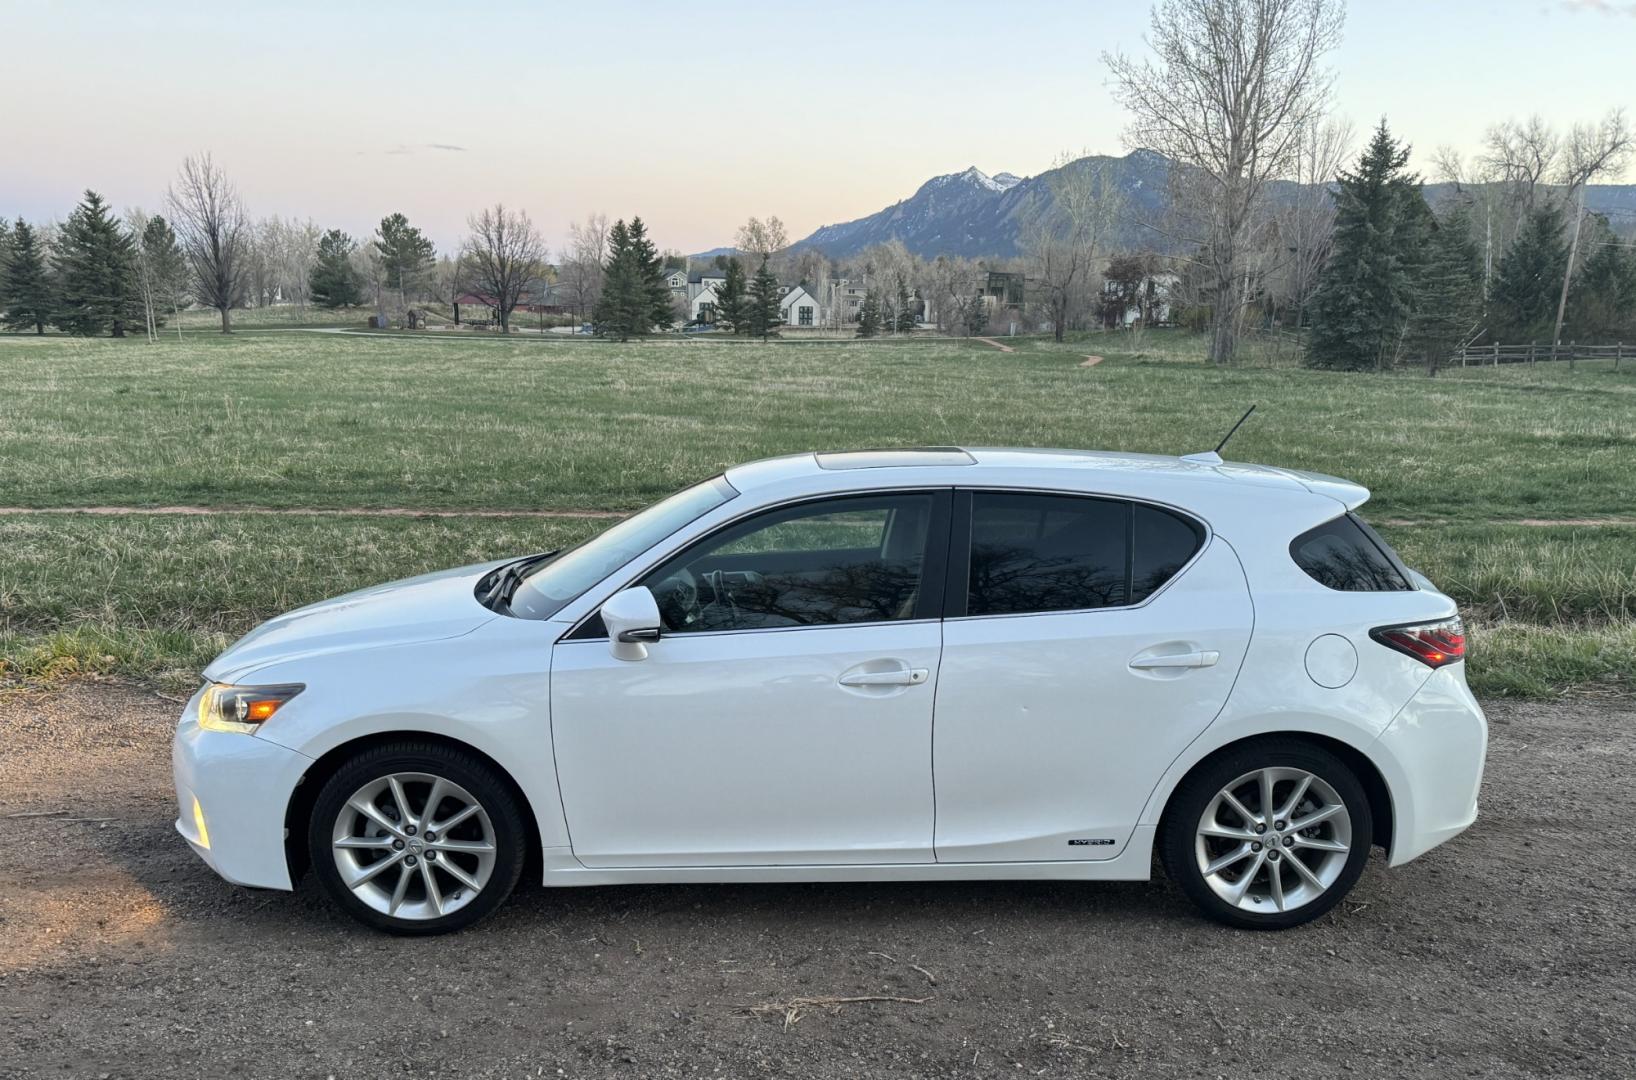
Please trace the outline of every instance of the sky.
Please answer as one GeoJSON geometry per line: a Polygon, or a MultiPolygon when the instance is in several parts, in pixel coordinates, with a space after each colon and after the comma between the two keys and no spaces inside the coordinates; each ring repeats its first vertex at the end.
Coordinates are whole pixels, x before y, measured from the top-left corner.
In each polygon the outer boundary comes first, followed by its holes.
{"type": "MultiPolygon", "coordinates": [[[[1123,153],[1126,116],[1110,95],[1104,51],[1145,52],[1146,0],[987,0],[653,3],[612,0],[522,3],[323,2],[0,0],[0,215],[60,220],[89,186],[120,207],[158,208],[183,156],[208,150],[235,181],[252,214],[302,217],[364,237],[387,212],[402,211],[447,250],[460,242],[469,213],[496,202],[526,209],[554,247],[585,214],[642,215],[660,246],[691,253],[727,243],[747,216],[780,216],[792,238],[890,206],[932,176],[969,167],[1033,175],[1065,153],[1123,153]]],[[[1488,124],[1537,112],[1562,127],[1636,104],[1636,0],[1363,0],[1349,4],[1342,45],[1332,55],[1335,109],[1362,133],[1383,117],[1427,159],[1439,144],[1475,151],[1488,124]]]]}

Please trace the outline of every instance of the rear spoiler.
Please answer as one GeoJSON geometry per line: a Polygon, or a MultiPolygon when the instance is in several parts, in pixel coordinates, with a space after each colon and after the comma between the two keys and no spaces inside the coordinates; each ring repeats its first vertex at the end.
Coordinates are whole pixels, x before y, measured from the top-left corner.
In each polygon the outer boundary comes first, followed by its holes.
{"type": "Polygon", "coordinates": [[[1268,467],[1275,471],[1299,483],[1314,493],[1330,497],[1341,503],[1350,511],[1355,510],[1369,500],[1370,494],[1368,489],[1356,483],[1329,475],[1308,471],[1268,467]]]}

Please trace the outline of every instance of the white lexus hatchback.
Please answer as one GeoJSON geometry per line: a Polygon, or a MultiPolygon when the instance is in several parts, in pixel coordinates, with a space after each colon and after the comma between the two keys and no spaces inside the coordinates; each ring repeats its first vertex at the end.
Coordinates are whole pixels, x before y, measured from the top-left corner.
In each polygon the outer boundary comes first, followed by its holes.
{"type": "Polygon", "coordinates": [[[1334,477],[1223,461],[1065,451],[934,448],[793,456],[743,465],[674,495],[571,550],[429,574],[306,607],[263,624],[211,663],[176,732],[173,755],[181,834],[219,875],[242,885],[288,890],[309,864],[341,907],[380,929],[421,934],[464,927],[497,908],[536,856],[548,886],[650,882],[1149,878],[1154,858],[1208,916],[1239,927],[1286,928],[1323,914],[1353,887],[1374,845],[1396,867],[1472,824],[1486,749],[1486,722],[1463,677],[1464,636],[1454,602],[1413,571],[1354,513],[1368,492],[1334,477]]]}

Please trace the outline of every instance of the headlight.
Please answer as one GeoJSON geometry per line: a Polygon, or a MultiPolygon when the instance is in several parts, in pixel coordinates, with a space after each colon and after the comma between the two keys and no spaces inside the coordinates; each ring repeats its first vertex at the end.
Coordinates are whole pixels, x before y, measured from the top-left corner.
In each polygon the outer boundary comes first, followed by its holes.
{"type": "Polygon", "coordinates": [[[249,733],[256,731],[259,725],[274,715],[281,707],[304,689],[304,684],[290,684],[259,686],[236,686],[210,683],[199,700],[198,721],[201,728],[214,731],[249,733]]]}

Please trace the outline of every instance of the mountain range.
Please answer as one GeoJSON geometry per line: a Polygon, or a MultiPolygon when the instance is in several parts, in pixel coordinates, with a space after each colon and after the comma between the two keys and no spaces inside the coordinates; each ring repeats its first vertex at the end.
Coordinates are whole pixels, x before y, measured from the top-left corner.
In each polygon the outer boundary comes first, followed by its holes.
{"type": "MultiPolygon", "coordinates": [[[[791,246],[815,248],[836,259],[845,259],[872,245],[896,238],[917,256],[1007,257],[1017,255],[1021,226],[1034,204],[1049,205],[1053,180],[1061,170],[1100,166],[1125,195],[1127,223],[1112,240],[1122,246],[1152,246],[1156,235],[1134,223],[1155,219],[1163,206],[1171,160],[1149,151],[1136,151],[1122,157],[1089,156],[1032,177],[1020,178],[1006,171],[991,176],[974,167],[928,180],[911,196],[866,217],[822,227],[791,246]]],[[[1592,185],[1587,191],[1587,208],[1608,214],[1623,231],[1636,224],[1636,184],[1592,185]]],[[[1291,198],[1298,186],[1286,180],[1269,184],[1269,196],[1275,200],[1291,198]]],[[[1434,204],[1451,189],[1449,184],[1427,184],[1426,196],[1434,204]]]]}

